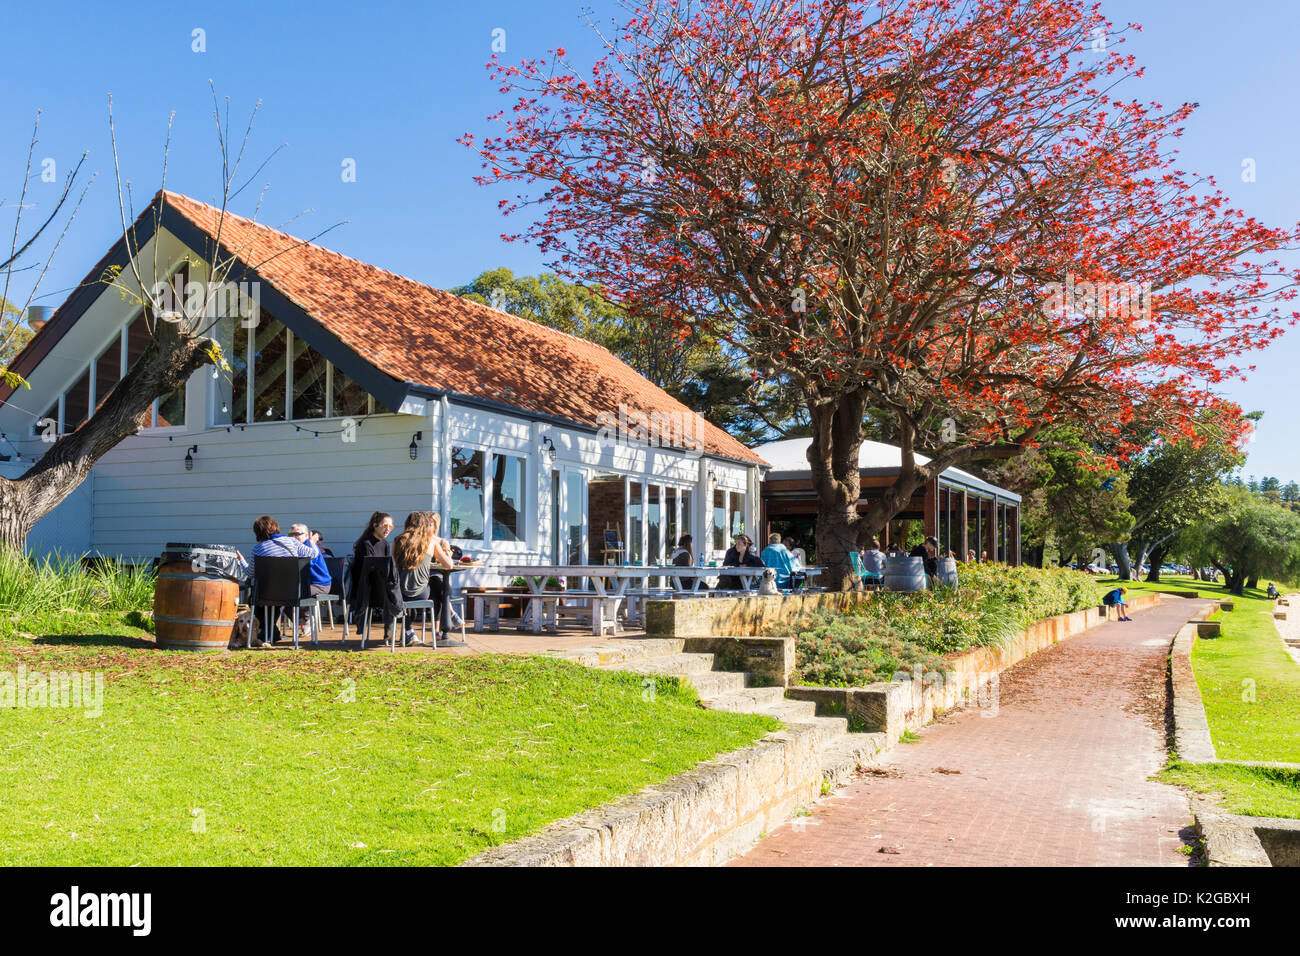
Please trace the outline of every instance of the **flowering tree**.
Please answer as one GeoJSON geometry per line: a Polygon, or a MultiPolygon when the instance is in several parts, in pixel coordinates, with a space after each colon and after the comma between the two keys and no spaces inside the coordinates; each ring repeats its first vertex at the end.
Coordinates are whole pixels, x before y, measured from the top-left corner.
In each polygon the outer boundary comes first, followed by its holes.
{"type": "Polygon", "coordinates": [[[670,316],[683,331],[695,326],[744,350],[754,368],[797,384],[812,421],[809,459],[819,503],[817,553],[849,582],[846,553],[883,527],[928,479],[951,465],[1019,455],[1050,425],[1079,423],[1110,441],[1136,418],[1172,435],[1187,432],[1195,410],[1221,406],[1213,387],[1239,373],[1234,357],[1271,340],[1293,318],[1277,308],[1294,295],[1294,276],[1268,256],[1293,241],[1300,231],[1271,229],[1230,208],[1213,186],[1178,171],[1170,145],[1193,106],[1166,109],[1116,97],[1116,85],[1142,71],[1117,49],[1132,26],[1117,31],[1083,0],[882,0],[868,4],[836,0],[646,0],[619,31],[605,37],[606,54],[583,76],[558,48],[552,58],[488,65],[513,105],[497,114],[501,135],[462,138],[485,158],[480,182],[511,185],[501,209],[531,220],[506,239],[536,241],[558,271],[597,282],[619,304],[670,316]],[[867,410],[893,419],[901,450],[899,478],[860,517],[858,455],[867,410]]]}

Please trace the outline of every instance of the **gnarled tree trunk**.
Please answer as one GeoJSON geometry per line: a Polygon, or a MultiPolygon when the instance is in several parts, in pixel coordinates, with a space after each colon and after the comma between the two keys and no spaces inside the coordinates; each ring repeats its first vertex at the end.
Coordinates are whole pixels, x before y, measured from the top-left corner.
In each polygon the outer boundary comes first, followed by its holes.
{"type": "Polygon", "coordinates": [[[159,321],[145,351],[84,424],[71,433],[59,437],[39,459],[19,479],[0,479],[0,546],[24,550],[27,537],[37,521],[49,513],[85,479],[96,462],[123,439],[140,431],[142,415],[150,409],[153,401],[182,387],[196,370],[210,363],[209,349],[214,343],[209,338],[186,334],[170,322],[159,321]]]}

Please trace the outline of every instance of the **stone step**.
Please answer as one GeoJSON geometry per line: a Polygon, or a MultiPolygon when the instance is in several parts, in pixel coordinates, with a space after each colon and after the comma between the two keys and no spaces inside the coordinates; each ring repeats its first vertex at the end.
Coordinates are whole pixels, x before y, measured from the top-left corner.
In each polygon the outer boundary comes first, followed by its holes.
{"type": "Polygon", "coordinates": [[[804,701],[783,699],[777,702],[758,707],[755,712],[776,717],[787,723],[797,723],[813,725],[816,718],[816,704],[812,701],[804,701]]]}
{"type": "Polygon", "coordinates": [[[682,653],[685,643],[683,638],[633,638],[584,647],[559,649],[545,651],[543,655],[572,661],[590,667],[606,667],[633,661],[674,656],[682,653]]]}
{"type": "Polygon", "coordinates": [[[693,686],[701,698],[710,698],[730,692],[743,690],[746,685],[746,675],[742,672],[718,671],[686,675],[684,679],[693,686]]]}
{"type": "Polygon", "coordinates": [[[706,709],[734,712],[752,713],[763,707],[777,704],[784,699],[784,689],[780,687],[752,687],[731,691],[702,699],[701,703],[706,709]]]}
{"type": "Polygon", "coordinates": [[[714,655],[706,653],[678,653],[670,656],[641,658],[608,665],[604,665],[604,669],[620,669],[640,674],[660,676],[685,676],[709,673],[714,669],[714,655]]]}
{"type": "Polygon", "coordinates": [[[821,767],[826,790],[849,782],[859,767],[874,766],[880,753],[886,749],[886,734],[873,732],[869,733],[845,733],[828,744],[823,751],[821,767]]]}

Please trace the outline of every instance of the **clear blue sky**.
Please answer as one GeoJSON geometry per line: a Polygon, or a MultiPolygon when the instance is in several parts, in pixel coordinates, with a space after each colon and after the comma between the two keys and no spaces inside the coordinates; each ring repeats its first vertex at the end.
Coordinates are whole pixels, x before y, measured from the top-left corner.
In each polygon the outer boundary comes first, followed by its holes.
{"type": "MultiPolygon", "coordinates": [[[[455,286],[498,264],[529,273],[543,267],[535,249],[500,242],[503,221],[494,207],[501,194],[472,185],[477,159],[454,140],[466,131],[485,132],[484,117],[505,105],[485,72],[494,29],[504,29],[508,58],[536,56],[562,45],[574,63],[587,62],[597,48],[575,0],[510,0],[487,5],[402,2],[232,2],[221,5],[136,2],[111,8],[82,2],[7,4],[7,49],[0,118],[9,140],[0,157],[0,197],[15,200],[33,114],[44,110],[37,158],[54,157],[61,173],[86,148],[98,178],[43,291],[54,294],[76,283],[119,235],[106,113],[106,95],[114,95],[122,167],[141,202],[157,189],[166,116],[177,111],[168,187],[203,199],[213,198],[220,182],[207,81],[213,78],[240,132],[252,104],[263,100],[249,155],[256,162],[282,141],[288,144],[240,200],[237,212],[248,213],[258,186],[271,184],[260,220],[275,226],[302,215],[288,230],[306,236],[340,220],[348,222],[321,241],[332,248],[439,287],[455,286]],[[356,159],[357,182],[341,181],[343,159],[356,159]],[[206,53],[191,50],[193,29],[206,30],[206,53]]],[[[1146,79],[1129,85],[1126,98],[1200,104],[1182,144],[1183,168],[1212,174],[1234,203],[1274,226],[1300,221],[1300,98],[1296,92],[1293,45],[1300,32],[1300,5],[1288,0],[1131,0],[1102,3],[1112,21],[1138,20],[1146,29],[1127,46],[1149,70],[1146,79]],[[1242,159],[1256,160],[1257,182],[1241,182],[1242,159]]],[[[1300,328],[1260,355],[1250,381],[1228,389],[1229,398],[1266,413],[1244,472],[1300,480],[1300,423],[1296,411],[1300,362],[1300,328]]],[[[55,187],[37,183],[33,202],[49,204],[55,187]]],[[[617,8],[606,0],[591,1],[606,19],[617,8]]],[[[50,294],[43,303],[57,306],[64,295],[50,294]]],[[[8,210],[0,212],[0,226],[13,224],[8,210]]]]}

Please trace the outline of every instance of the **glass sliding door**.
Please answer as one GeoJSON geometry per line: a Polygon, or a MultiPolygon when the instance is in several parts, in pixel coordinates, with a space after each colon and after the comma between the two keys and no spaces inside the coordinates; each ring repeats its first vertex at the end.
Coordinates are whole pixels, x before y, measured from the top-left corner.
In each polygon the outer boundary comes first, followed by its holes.
{"type": "Polygon", "coordinates": [[[640,479],[630,477],[626,479],[626,497],[626,550],[628,563],[634,566],[644,564],[644,530],[643,484],[640,479]]]}

